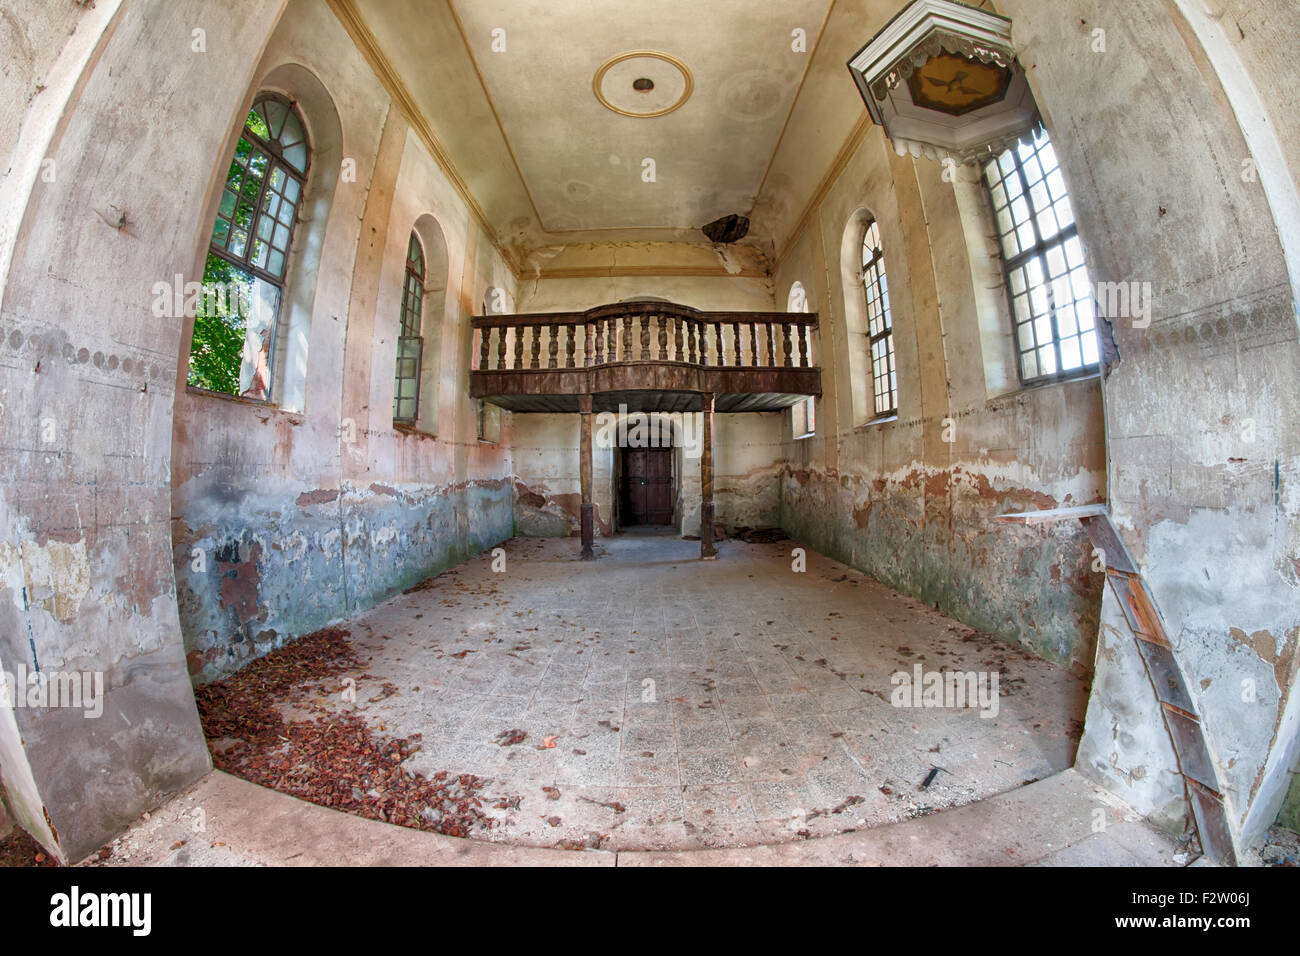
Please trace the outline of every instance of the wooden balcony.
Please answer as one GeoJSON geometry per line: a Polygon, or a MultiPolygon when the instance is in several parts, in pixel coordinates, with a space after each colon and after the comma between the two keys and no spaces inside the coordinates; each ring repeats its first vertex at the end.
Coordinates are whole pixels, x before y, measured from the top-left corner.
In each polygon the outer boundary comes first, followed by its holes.
{"type": "Polygon", "coordinates": [[[816,313],[706,312],[675,304],[648,300],[604,305],[582,312],[482,316],[474,319],[474,364],[470,378],[471,394],[513,412],[579,412],[581,396],[591,396],[592,410],[601,411],[676,412],[702,411],[702,396],[713,395],[716,412],[772,411],[789,406],[807,396],[821,396],[821,374],[813,359],[818,337],[816,313]]]}

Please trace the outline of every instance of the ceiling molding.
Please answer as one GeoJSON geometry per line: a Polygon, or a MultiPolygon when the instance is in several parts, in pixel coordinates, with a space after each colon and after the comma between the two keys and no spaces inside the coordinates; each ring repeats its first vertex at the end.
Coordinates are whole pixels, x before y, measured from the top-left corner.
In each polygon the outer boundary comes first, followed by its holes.
{"type": "Polygon", "coordinates": [[[859,119],[836,155],[831,165],[819,183],[776,256],[776,262],[778,266],[784,262],[794,245],[798,242],[815,212],[825,199],[830,190],[862,143],[867,133],[874,125],[870,115],[864,107],[859,119]]]}
{"type": "Polygon", "coordinates": [[[682,277],[770,279],[768,271],[749,267],[732,273],[721,266],[626,265],[622,266],[600,266],[545,268],[534,274],[520,276],[526,279],[572,279],[634,277],[682,277]]]}
{"type": "MultiPolygon", "coordinates": [[[[529,202],[535,219],[542,232],[547,235],[556,235],[610,232],[626,233],[630,230],[641,232],[671,232],[694,231],[700,227],[667,226],[663,227],[640,227],[624,226],[552,228],[544,221],[484,78],[453,0],[444,0],[450,12],[493,116],[529,202]]],[[[822,42],[837,0],[830,0],[825,12],[782,126],[755,191],[749,214],[751,220],[795,112],[800,95],[811,72],[812,65],[822,42]]],[[[639,54],[660,57],[679,66],[687,77],[690,88],[674,110],[689,98],[694,86],[694,77],[684,63],[670,55],[652,51],[634,51],[617,56],[602,66],[602,70],[626,56],[639,54]]],[[[615,113],[637,118],[662,114],[644,114],[628,113],[603,103],[615,113]]],[[[351,0],[326,0],[331,3],[340,2],[351,3],[351,0]]],[[[977,0],[982,5],[989,0],[977,0]]]]}
{"type": "Polygon", "coordinates": [[[411,94],[380,47],[376,38],[367,25],[352,0],[326,0],[328,5],[391,97],[466,205],[473,219],[488,238],[496,251],[517,279],[519,267],[515,258],[500,242],[487,216],[411,94]]]}
{"type": "Polygon", "coordinates": [[[512,144],[490,93],[463,25],[452,0],[444,0],[451,16],[479,83],[521,184],[527,197],[535,219],[544,233],[548,231],[543,221],[512,144]]]}
{"type": "Polygon", "coordinates": [[[836,0],[832,0],[828,6],[812,48],[808,53],[807,62],[791,102],[790,107],[755,194],[755,201],[750,210],[750,218],[753,219],[753,211],[762,195],[767,181],[795,111],[799,99],[822,41],[827,25],[835,7],[836,0]]]}
{"type": "Polygon", "coordinates": [[[662,51],[646,50],[634,50],[618,54],[603,63],[593,76],[592,87],[596,99],[605,107],[613,112],[630,118],[647,119],[668,115],[683,106],[690,98],[694,91],[695,85],[694,75],[686,64],[680,59],[662,51]],[[656,59],[669,64],[680,72],[685,82],[685,89],[678,99],[666,107],[648,112],[633,112],[614,105],[604,94],[601,84],[607,72],[618,64],[634,58],[647,58],[656,59]]]}

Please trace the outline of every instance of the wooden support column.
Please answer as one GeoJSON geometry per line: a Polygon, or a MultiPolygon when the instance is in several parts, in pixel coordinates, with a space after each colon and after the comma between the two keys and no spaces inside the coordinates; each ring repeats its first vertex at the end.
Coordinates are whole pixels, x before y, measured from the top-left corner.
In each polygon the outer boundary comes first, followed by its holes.
{"type": "Polygon", "coordinates": [[[581,514],[582,560],[594,560],[594,508],[592,494],[592,396],[589,394],[578,397],[581,416],[580,480],[581,486],[581,514]]]}
{"type": "Polygon", "coordinates": [[[706,560],[716,558],[717,550],[714,544],[713,455],[713,427],[715,396],[711,393],[706,393],[701,396],[703,417],[703,442],[701,462],[701,488],[702,492],[700,537],[701,543],[701,558],[706,560]]]}

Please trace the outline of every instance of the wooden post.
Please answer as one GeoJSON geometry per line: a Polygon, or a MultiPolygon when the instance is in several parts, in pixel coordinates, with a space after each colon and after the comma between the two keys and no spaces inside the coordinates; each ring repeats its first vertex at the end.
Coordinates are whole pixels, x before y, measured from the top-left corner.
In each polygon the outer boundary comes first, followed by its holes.
{"type": "Polygon", "coordinates": [[[715,558],[718,552],[714,545],[713,454],[713,425],[715,397],[712,393],[706,393],[701,396],[703,417],[703,442],[701,464],[701,488],[702,492],[701,515],[701,558],[706,560],[715,558]]]}
{"type": "Polygon", "coordinates": [[[582,560],[593,560],[595,556],[593,548],[594,538],[594,508],[592,496],[592,396],[588,394],[579,397],[581,417],[581,459],[580,463],[582,560]]]}

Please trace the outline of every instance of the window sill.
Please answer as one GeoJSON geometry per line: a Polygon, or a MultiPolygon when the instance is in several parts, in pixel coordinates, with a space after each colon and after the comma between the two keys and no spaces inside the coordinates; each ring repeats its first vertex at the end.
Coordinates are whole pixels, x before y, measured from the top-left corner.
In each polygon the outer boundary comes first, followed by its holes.
{"type": "Polygon", "coordinates": [[[800,441],[815,437],[815,431],[804,434],[793,436],[793,440],[800,441]]]}
{"type": "Polygon", "coordinates": [[[868,420],[854,427],[854,432],[861,432],[876,426],[899,421],[899,416],[896,412],[868,420]]]}
{"type": "Polygon", "coordinates": [[[271,412],[301,419],[302,413],[281,407],[270,401],[252,399],[191,385],[185,385],[186,392],[197,397],[208,398],[257,409],[262,409],[271,412]]]}
{"type": "Polygon", "coordinates": [[[1020,393],[1101,378],[1101,368],[1097,367],[1084,371],[1048,377],[1027,382],[1021,382],[1017,386],[1007,389],[989,397],[990,402],[1002,400],[1020,393]]]}
{"type": "Polygon", "coordinates": [[[436,434],[421,430],[414,426],[396,423],[393,423],[393,429],[398,433],[428,440],[436,440],[436,434]]]}

